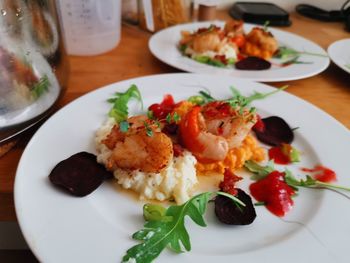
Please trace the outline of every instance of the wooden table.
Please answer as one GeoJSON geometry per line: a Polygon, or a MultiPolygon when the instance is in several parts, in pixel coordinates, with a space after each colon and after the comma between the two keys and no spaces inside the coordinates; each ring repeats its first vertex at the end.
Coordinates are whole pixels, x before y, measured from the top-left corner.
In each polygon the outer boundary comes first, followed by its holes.
{"type": "MultiPolygon", "coordinates": [[[[176,72],[180,71],[157,60],[146,47],[151,34],[129,25],[123,25],[121,41],[117,48],[107,53],[98,56],[86,57],[71,56],[69,59],[70,63],[70,75],[66,92],[57,107],[61,107],[82,95],[104,85],[123,80],[136,77],[154,74],[176,72]]],[[[332,64],[324,72],[316,76],[306,79],[288,82],[270,84],[277,87],[287,84],[291,85],[287,91],[315,105],[331,115],[348,128],[350,128],[350,75],[332,64]]],[[[0,221],[16,221],[16,216],[14,211],[13,190],[16,167],[27,142],[34,131],[32,130],[22,135],[18,144],[8,153],[0,159],[0,221]]],[[[340,23],[330,23],[320,22],[303,17],[297,14],[292,14],[291,18],[293,23],[291,27],[281,29],[300,35],[317,43],[325,49],[333,42],[337,40],[350,37],[349,33],[344,30],[344,25],[340,23]]],[[[228,18],[227,14],[222,14],[222,18],[228,18]]]]}

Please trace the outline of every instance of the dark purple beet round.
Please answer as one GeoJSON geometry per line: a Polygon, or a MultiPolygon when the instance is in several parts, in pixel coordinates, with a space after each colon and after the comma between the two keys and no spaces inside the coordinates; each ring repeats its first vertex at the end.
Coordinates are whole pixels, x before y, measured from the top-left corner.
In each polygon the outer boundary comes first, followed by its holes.
{"type": "Polygon", "coordinates": [[[290,144],[294,139],[294,134],[292,130],[288,124],[281,118],[277,116],[273,116],[266,118],[262,119],[265,128],[261,131],[254,129],[253,129],[257,136],[257,137],[260,141],[272,146],[277,146],[283,143],[285,143],[290,144]]]}
{"type": "Polygon", "coordinates": [[[271,67],[271,63],[268,61],[264,59],[258,57],[252,56],[251,56],[241,60],[236,63],[235,62],[235,67],[240,70],[265,70],[270,68],[271,67]]]}
{"type": "Polygon", "coordinates": [[[67,191],[71,194],[77,196],[85,196],[89,194],[99,187],[103,181],[103,180],[112,177],[111,173],[107,171],[103,165],[99,164],[96,160],[96,156],[90,153],[84,152],[80,152],[58,163],[53,169],[49,175],[49,180],[55,185],[67,191]]]}
{"type": "Polygon", "coordinates": [[[256,214],[254,206],[252,202],[251,197],[242,190],[237,188],[238,194],[235,196],[247,206],[244,207],[236,205],[230,198],[225,196],[219,195],[215,198],[215,213],[219,221],[225,224],[234,225],[247,225],[252,223],[256,219],[256,214]]]}

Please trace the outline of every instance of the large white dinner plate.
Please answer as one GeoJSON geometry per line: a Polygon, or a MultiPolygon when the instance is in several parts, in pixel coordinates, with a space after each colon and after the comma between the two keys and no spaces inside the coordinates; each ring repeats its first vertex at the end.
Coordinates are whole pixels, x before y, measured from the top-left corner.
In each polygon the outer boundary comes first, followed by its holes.
{"type": "Polygon", "coordinates": [[[345,71],[349,73],[350,73],[350,38],[346,39],[339,40],[333,43],[329,46],[327,51],[328,51],[329,56],[334,63],[345,71]]]}
{"type": "MultiPolygon", "coordinates": [[[[94,144],[94,133],[104,121],[110,106],[106,101],[117,91],[124,91],[132,84],[136,84],[141,91],[145,105],[161,101],[164,94],[171,93],[176,100],[185,99],[203,89],[209,90],[213,96],[223,99],[230,97],[229,86],[233,85],[245,95],[249,95],[254,91],[269,92],[275,89],[266,85],[225,76],[203,75],[183,73],[151,76],[122,81],[94,91],[74,101],[52,116],[37,132],[26,147],[18,166],[15,183],[15,206],[19,223],[28,244],[41,262],[119,262],[127,249],[136,244],[131,238],[131,234],[142,227],[142,203],[116,187],[114,182],[106,182],[90,195],[82,198],[73,197],[53,187],[47,178],[52,168],[60,161],[80,151],[95,153],[94,144]]],[[[188,220],[187,224],[192,242],[192,251],[178,255],[166,250],[160,256],[157,262],[215,262],[255,262],[259,261],[280,262],[346,262],[348,258],[348,253],[350,226],[350,200],[335,192],[323,190],[302,189],[295,199],[295,208],[284,218],[278,218],[262,207],[257,207],[257,218],[253,224],[246,226],[228,226],[217,223],[210,203],[206,216],[208,227],[204,228],[195,225],[188,220]]],[[[311,167],[319,163],[334,169],[338,176],[338,184],[350,186],[348,151],[350,147],[350,134],[347,129],[331,117],[308,103],[286,92],[281,92],[262,100],[254,103],[262,116],[278,115],[284,118],[293,127],[298,127],[293,145],[302,152],[302,163],[288,167],[297,172],[299,167],[311,167]]],[[[249,181],[248,174],[239,186],[246,188],[249,181]]],[[[137,106],[133,104],[132,112],[136,113],[137,106]]],[[[243,170],[236,173],[244,176],[243,170]]]]}
{"type": "MultiPolygon", "coordinates": [[[[317,75],[328,67],[330,61],[325,51],[318,45],[309,40],[294,34],[271,28],[268,29],[276,38],[280,46],[286,46],[295,50],[323,55],[324,56],[305,55],[307,54],[300,55],[299,61],[306,62],[308,64],[294,64],[284,67],[273,66],[267,70],[239,70],[232,68],[220,68],[197,62],[181,54],[177,47],[178,43],[181,38],[181,31],[193,31],[203,27],[207,27],[214,24],[223,28],[224,22],[217,21],[215,22],[199,22],[174,26],[160,31],[152,36],[149,41],[149,47],[153,55],[165,63],[179,69],[189,72],[207,74],[227,75],[256,81],[267,82],[287,81],[301,79],[317,75]]],[[[256,25],[250,24],[244,24],[245,31],[248,32],[256,25]]],[[[281,63],[281,59],[277,59],[273,62],[281,63]]]]}

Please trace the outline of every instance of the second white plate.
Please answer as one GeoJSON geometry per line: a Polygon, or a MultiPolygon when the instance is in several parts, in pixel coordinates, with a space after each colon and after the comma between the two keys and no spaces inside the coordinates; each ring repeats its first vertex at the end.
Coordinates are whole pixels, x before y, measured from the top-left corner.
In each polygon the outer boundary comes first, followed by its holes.
{"type": "MultiPolygon", "coordinates": [[[[149,47],[153,55],[163,62],[176,68],[189,72],[195,73],[210,74],[227,75],[256,81],[267,82],[287,81],[301,79],[316,75],[326,69],[330,62],[326,52],[318,45],[311,41],[297,35],[272,28],[269,28],[270,32],[275,36],[280,46],[287,46],[295,50],[323,55],[324,56],[305,55],[307,54],[300,55],[299,61],[307,62],[307,64],[294,64],[284,67],[273,67],[268,70],[239,70],[232,68],[220,68],[200,63],[182,55],[177,47],[179,41],[181,37],[181,31],[193,31],[205,27],[209,27],[212,23],[223,28],[224,22],[219,21],[213,22],[200,22],[180,25],[168,28],[157,33],[152,36],[149,42],[149,47]]],[[[245,31],[248,32],[256,25],[246,24],[244,26],[245,31]]]]}
{"type": "Polygon", "coordinates": [[[331,44],[328,48],[328,53],[331,59],[337,66],[341,68],[345,71],[350,74],[350,38],[346,39],[339,40],[331,44]]]}

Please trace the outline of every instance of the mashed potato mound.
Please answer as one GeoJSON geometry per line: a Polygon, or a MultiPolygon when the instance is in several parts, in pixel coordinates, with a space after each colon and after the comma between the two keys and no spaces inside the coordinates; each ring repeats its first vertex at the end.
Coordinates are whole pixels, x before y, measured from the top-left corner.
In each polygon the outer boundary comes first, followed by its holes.
{"type": "Polygon", "coordinates": [[[206,164],[198,162],[196,166],[197,170],[200,174],[206,174],[215,172],[216,173],[224,173],[225,167],[233,171],[243,167],[244,163],[248,160],[253,160],[259,162],[265,160],[266,153],[264,149],[258,145],[257,141],[252,135],[248,135],[243,141],[241,147],[231,149],[228,153],[226,157],[223,161],[212,163],[206,164]]]}
{"type": "MultiPolygon", "coordinates": [[[[197,161],[195,157],[188,151],[184,151],[182,155],[178,157],[174,157],[167,168],[163,169],[160,173],[147,173],[136,170],[127,170],[118,168],[112,171],[119,185],[126,189],[131,189],[138,193],[141,199],[153,199],[161,201],[172,199],[174,199],[178,205],[186,202],[191,196],[197,183],[196,170],[195,166],[197,161]]],[[[114,124],[114,119],[108,119],[108,121],[97,131],[95,140],[97,152],[97,161],[105,165],[105,167],[112,153],[112,151],[103,144],[101,142],[110,132],[114,124]]]]}

